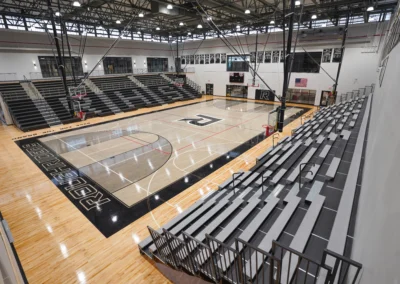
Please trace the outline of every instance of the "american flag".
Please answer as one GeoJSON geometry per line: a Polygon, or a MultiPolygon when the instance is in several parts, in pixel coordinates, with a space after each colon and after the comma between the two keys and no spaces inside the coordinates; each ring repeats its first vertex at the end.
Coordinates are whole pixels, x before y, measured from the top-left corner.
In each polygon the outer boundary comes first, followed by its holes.
{"type": "Polygon", "coordinates": [[[295,81],[295,87],[307,87],[307,83],[308,79],[304,78],[296,78],[295,81]]]}

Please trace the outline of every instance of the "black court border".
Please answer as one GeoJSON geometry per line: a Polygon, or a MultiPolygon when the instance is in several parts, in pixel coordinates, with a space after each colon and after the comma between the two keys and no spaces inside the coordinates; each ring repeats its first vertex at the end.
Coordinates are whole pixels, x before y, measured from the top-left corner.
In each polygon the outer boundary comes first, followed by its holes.
{"type": "MultiPolygon", "coordinates": [[[[233,149],[162,189],[130,207],[124,205],[106,190],[70,164],[64,160],[49,148],[37,139],[56,134],[52,132],[44,135],[32,137],[26,139],[14,141],[20,148],[62,192],[86,217],[106,238],[111,236],[157,207],[193,185],[243,153],[261,142],[266,138],[263,132],[259,134],[233,149]],[[32,154],[32,148],[37,153],[42,152],[46,152],[47,156],[44,161],[38,161],[32,154]],[[56,166],[50,169],[44,166],[45,163],[53,163],[63,163],[64,167],[61,169],[56,166]],[[87,195],[77,198],[77,194],[84,188],[86,192],[87,187],[94,188],[95,192],[89,190],[87,195]],[[94,201],[100,201],[110,200],[99,206],[92,206],[94,201]],[[81,182],[77,186],[74,180],[84,180],[86,186],[83,188],[81,182]],[[65,179],[71,180],[71,176],[74,181],[72,185],[67,183],[65,179]],[[158,199],[154,198],[154,194],[158,195],[158,199]]],[[[57,134],[94,126],[144,115],[211,101],[215,99],[209,99],[204,101],[158,110],[94,124],[91,124],[80,127],[57,132],[57,134]]],[[[285,120],[284,126],[301,116],[311,108],[301,108],[302,110],[295,115],[285,120]]],[[[245,102],[248,100],[231,100],[245,102]]]]}

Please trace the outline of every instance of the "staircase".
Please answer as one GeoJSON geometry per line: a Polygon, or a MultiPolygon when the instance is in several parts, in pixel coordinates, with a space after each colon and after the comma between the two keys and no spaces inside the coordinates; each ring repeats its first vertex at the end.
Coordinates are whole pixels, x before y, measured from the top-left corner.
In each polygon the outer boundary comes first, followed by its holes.
{"type": "Polygon", "coordinates": [[[138,86],[144,88],[142,87],[146,87],[145,85],[138,80],[132,75],[127,77],[132,81],[138,86]]]}
{"type": "Polygon", "coordinates": [[[114,114],[122,112],[120,108],[111,101],[107,96],[102,93],[98,94],[96,94],[99,99],[100,97],[100,99],[114,114]]]}
{"type": "Polygon", "coordinates": [[[60,125],[63,123],[58,119],[58,117],[48,103],[43,99],[39,100],[32,100],[35,105],[40,112],[46,122],[49,126],[53,126],[60,125]]]}
{"type": "Polygon", "coordinates": [[[163,73],[160,74],[161,76],[162,77],[166,80],[171,83],[175,83],[174,82],[171,78],[167,76],[163,73]]]}
{"type": "Polygon", "coordinates": [[[85,85],[92,91],[96,94],[101,94],[103,93],[101,89],[94,84],[88,77],[84,82],[85,85]]]}
{"type": "Polygon", "coordinates": [[[20,83],[23,88],[28,95],[32,100],[39,99],[43,99],[42,95],[40,93],[36,88],[31,82],[22,82],[20,83]]]}

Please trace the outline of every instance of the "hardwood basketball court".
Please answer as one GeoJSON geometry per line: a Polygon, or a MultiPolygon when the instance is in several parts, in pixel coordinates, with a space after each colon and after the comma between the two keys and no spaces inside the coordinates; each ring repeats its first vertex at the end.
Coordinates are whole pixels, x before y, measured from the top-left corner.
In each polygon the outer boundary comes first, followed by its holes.
{"type": "MultiPolygon", "coordinates": [[[[25,134],[23,140],[17,139],[22,136],[20,131],[10,127],[1,129],[1,166],[3,188],[2,201],[3,215],[8,220],[15,239],[15,245],[28,279],[32,282],[61,282],[91,281],[113,282],[117,274],[119,282],[136,283],[140,282],[159,283],[167,280],[144,258],[139,256],[137,243],[148,236],[147,225],[158,227],[211,191],[216,190],[218,185],[236,171],[250,168],[259,154],[272,143],[271,138],[263,140],[258,138],[263,131],[260,125],[265,124],[271,105],[251,100],[247,102],[221,99],[212,100],[205,98],[185,103],[180,103],[122,114],[116,120],[101,118],[88,121],[92,126],[76,123],[67,131],[55,128],[49,133],[48,129],[25,134]],[[118,161],[135,163],[125,165],[123,177],[133,174],[127,169],[136,167],[133,153],[151,153],[155,163],[161,158],[160,167],[154,171],[139,174],[140,186],[146,194],[138,196],[136,187],[123,198],[113,198],[112,207],[96,208],[85,215],[80,202],[71,203],[75,197],[63,192],[38,167],[17,145],[32,140],[41,144],[87,174],[91,182],[108,183],[101,174],[97,175],[94,169],[85,168],[89,165],[107,162],[127,152],[132,154],[128,157],[121,157],[118,161]],[[191,179],[190,173],[205,166],[209,168],[213,160],[237,148],[255,137],[257,142],[242,149],[233,157],[222,157],[226,162],[209,171],[213,172],[201,179],[190,181],[175,194],[162,196],[162,192],[168,189],[168,184],[187,178],[191,179]],[[180,119],[193,118],[193,114],[200,114],[211,117],[217,117],[220,121],[204,126],[194,125],[180,119]],[[141,201],[145,203],[156,202],[139,208],[139,214],[135,214],[133,224],[128,209],[133,208],[141,201]],[[168,149],[170,158],[178,153],[177,159],[164,159],[168,149]],[[171,180],[165,180],[167,167],[172,175],[171,180]],[[160,141],[158,137],[166,137],[165,144],[157,145],[160,141]],[[160,181],[150,184],[151,176],[160,181]],[[119,215],[119,208],[129,208],[119,215]],[[114,224],[122,224],[113,230],[114,224]],[[102,234],[95,226],[104,230],[102,234]],[[113,210],[118,202],[118,209],[113,210]]],[[[303,106],[291,105],[288,111],[288,118],[298,117],[288,124],[280,138],[290,134],[290,130],[300,124],[299,114],[304,113],[303,106]]],[[[104,186],[106,193],[122,186],[120,176],[114,173],[118,177],[104,186]]],[[[148,160],[137,160],[149,168],[148,160]]],[[[313,113],[312,109],[304,115],[313,113]]]]}

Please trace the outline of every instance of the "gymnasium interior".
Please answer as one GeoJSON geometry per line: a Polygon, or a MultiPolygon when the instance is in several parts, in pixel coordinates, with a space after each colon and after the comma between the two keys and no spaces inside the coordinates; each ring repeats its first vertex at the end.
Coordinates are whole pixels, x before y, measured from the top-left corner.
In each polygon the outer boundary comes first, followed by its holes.
{"type": "Polygon", "coordinates": [[[400,284],[400,177],[399,173],[400,139],[396,121],[400,120],[400,3],[396,0],[22,0],[2,0],[0,7],[0,283],[174,283],[291,284],[304,283],[333,284],[400,284]]]}

